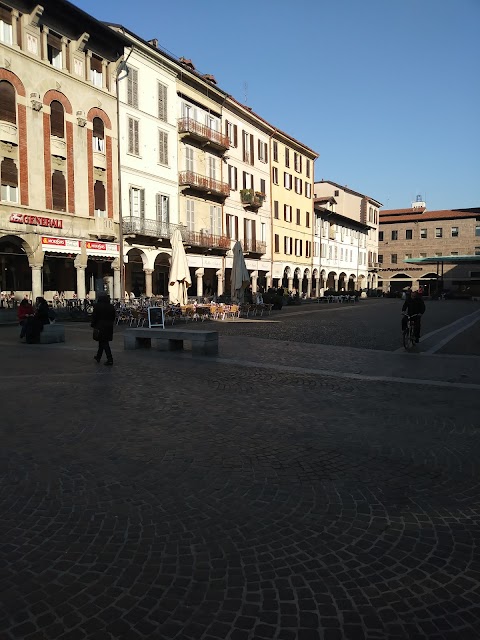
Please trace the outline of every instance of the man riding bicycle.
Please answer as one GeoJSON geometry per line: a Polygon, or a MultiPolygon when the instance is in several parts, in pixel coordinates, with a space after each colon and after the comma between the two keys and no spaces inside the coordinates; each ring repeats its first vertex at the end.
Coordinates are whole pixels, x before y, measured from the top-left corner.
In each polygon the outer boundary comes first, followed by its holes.
{"type": "MultiPolygon", "coordinates": [[[[417,291],[413,291],[411,297],[406,299],[402,307],[402,311],[406,313],[409,316],[415,316],[413,319],[414,324],[415,340],[417,344],[420,338],[421,322],[421,317],[425,312],[426,309],[424,301],[421,295],[417,291]]],[[[407,318],[405,315],[402,319],[402,328],[404,332],[407,327],[407,318]]]]}

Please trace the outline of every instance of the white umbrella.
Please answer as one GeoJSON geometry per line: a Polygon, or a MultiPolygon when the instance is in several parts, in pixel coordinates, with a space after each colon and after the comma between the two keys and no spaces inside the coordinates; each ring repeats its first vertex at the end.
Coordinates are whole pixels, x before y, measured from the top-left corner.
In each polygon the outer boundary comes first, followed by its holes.
{"type": "Polygon", "coordinates": [[[173,232],[170,240],[172,248],[172,256],[169,277],[169,301],[173,304],[187,304],[187,290],[191,285],[190,273],[184,248],[180,231],[177,227],[173,232]]]}
{"type": "Polygon", "coordinates": [[[237,302],[243,302],[244,298],[244,289],[250,285],[250,276],[246,267],[245,261],[240,241],[237,241],[233,248],[233,260],[231,276],[231,300],[237,302]]]}

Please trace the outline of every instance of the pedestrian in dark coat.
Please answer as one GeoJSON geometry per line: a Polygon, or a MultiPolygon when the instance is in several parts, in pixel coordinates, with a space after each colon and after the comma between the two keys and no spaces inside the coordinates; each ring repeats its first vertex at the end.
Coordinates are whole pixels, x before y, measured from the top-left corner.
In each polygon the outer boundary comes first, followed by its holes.
{"type": "Polygon", "coordinates": [[[100,363],[104,350],[107,358],[104,366],[113,366],[113,358],[109,342],[113,340],[113,328],[115,320],[115,308],[111,303],[108,295],[104,294],[99,296],[97,303],[94,306],[92,317],[91,325],[94,329],[94,338],[98,340],[98,348],[97,353],[94,357],[97,363],[100,363]]]}
{"type": "Polygon", "coordinates": [[[40,342],[40,334],[43,330],[44,326],[50,323],[49,314],[49,305],[43,297],[40,296],[36,298],[35,308],[33,316],[28,317],[25,327],[25,332],[26,342],[30,344],[40,342]]]}

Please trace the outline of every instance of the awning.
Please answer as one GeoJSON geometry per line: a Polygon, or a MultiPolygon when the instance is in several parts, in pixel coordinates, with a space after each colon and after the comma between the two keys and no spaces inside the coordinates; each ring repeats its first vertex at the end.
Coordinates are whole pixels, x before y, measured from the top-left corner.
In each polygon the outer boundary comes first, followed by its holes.
{"type": "Polygon", "coordinates": [[[120,254],[119,250],[120,248],[118,244],[112,243],[108,243],[92,241],[86,241],[85,245],[87,256],[101,257],[108,258],[117,258],[120,254]]]}
{"type": "Polygon", "coordinates": [[[407,258],[403,261],[406,263],[415,264],[429,264],[442,263],[447,264],[470,263],[476,263],[480,262],[480,255],[460,255],[456,256],[433,256],[417,258],[407,258]]]}
{"type": "Polygon", "coordinates": [[[69,254],[77,254],[81,253],[81,240],[66,238],[42,236],[41,240],[42,244],[42,250],[44,251],[69,254]]]}

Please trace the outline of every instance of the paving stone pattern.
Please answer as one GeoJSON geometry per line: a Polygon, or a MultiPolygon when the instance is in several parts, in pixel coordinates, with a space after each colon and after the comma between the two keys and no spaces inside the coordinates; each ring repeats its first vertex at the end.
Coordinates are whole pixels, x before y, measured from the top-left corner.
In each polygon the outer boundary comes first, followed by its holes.
{"type": "Polygon", "coordinates": [[[95,364],[87,350],[3,345],[0,466],[0,640],[171,640],[243,640],[480,639],[480,454],[477,392],[377,383],[225,364],[150,351],[118,352],[112,370],[95,364]]]}

